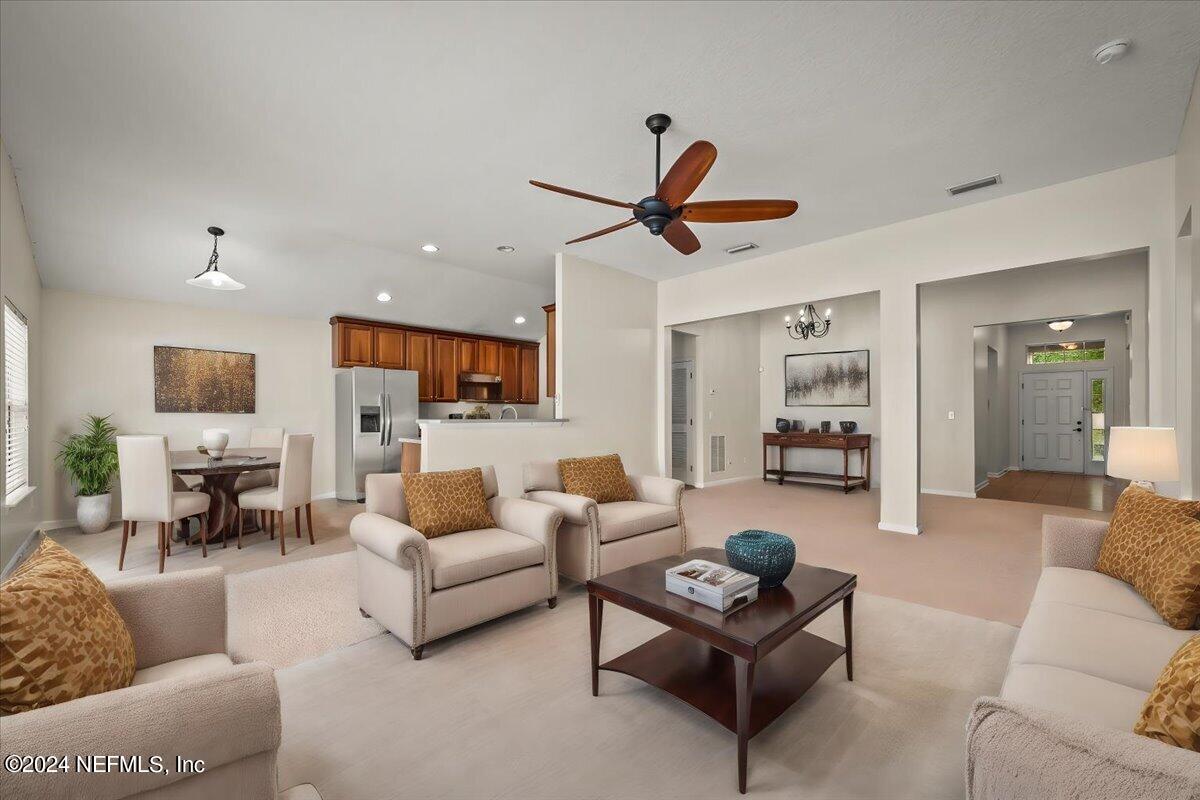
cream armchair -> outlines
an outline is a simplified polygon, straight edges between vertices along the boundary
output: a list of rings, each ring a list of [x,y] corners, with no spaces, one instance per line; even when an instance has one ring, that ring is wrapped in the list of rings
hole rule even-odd
[[[589,497],[565,493],[556,461],[528,463],[524,465],[524,498],[557,508],[564,514],[564,523],[558,528],[556,552],[559,572],[571,579],[582,582],[619,569],[669,555],[681,554],[686,548],[686,534],[682,503],[683,483],[673,479],[651,476],[627,476],[637,499],[599,504]]]
[[[558,509],[517,498],[499,497],[494,468],[482,467],[487,506],[498,527],[456,533],[428,539],[408,525],[409,517],[400,473],[367,475],[365,483],[366,511],[352,518],[349,531],[357,549],[359,602],[362,615],[373,617],[409,646],[414,659],[420,660],[426,643],[545,600],[554,609],[557,599],[557,573],[555,557],[555,533],[564,516]]]
[[[0,748],[4,755],[103,755],[161,757],[167,773],[113,771],[84,774],[73,769],[68,773],[15,773],[0,770],[0,798],[87,798],[224,797],[275,799],[277,790],[276,756],[281,737],[280,699],[272,667],[262,662],[234,665],[226,652],[226,597],[224,572],[218,567],[115,582],[106,586],[111,599],[130,630],[138,661],[132,686],[0,718]],[[204,772],[188,774],[176,770],[176,757],[204,760]]]

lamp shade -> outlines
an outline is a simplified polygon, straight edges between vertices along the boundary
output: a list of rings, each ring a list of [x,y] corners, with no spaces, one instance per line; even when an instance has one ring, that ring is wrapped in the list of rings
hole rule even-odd
[[[232,291],[244,289],[245,285],[235,280],[227,274],[215,269],[209,269],[192,278],[185,280],[189,285],[223,291]]]
[[[1110,428],[1107,473],[1114,477],[1153,482],[1179,481],[1179,466],[1175,430],[1169,427],[1115,427]]]

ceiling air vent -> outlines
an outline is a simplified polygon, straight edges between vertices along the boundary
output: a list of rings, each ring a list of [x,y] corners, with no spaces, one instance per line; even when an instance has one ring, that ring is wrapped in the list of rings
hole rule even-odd
[[[1000,174],[994,175],[953,186],[946,189],[947,193],[952,196],[999,184],[1001,180]]]
[[[752,242],[745,243],[726,248],[725,252],[728,254],[735,254],[759,248],[758,245]]]

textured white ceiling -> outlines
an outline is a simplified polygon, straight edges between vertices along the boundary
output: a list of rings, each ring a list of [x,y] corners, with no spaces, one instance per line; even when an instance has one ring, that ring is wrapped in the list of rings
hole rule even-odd
[[[63,4],[5,2],[0,13],[0,132],[13,159],[43,281],[49,286],[302,316],[354,313],[516,335],[541,334],[540,305],[553,298],[553,254],[565,240],[622,220],[621,211],[528,187],[530,177],[618,198],[637,200],[653,189],[653,139],[642,125],[646,114],[664,110],[676,119],[663,144],[667,164],[695,138],[712,140],[721,155],[695,199],[794,197],[801,209],[789,220],[737,225],[694,225],[704,249],[685,258],[638,226],[567,250],[650,277],[665,278],[730,262],[722,248],[752,239],[767,253],[1174,153],[1200,50],[1200,3],[852,3],[261,4],[257,3]],[[211,224],[226,227],[221,264],[250,287],[237,295],[205,292],[182,283],[207,260]],[[1135,41],[1127,58],[1103,68],[1090,58],[1094,47],[1120,35]],[[957,199],[946,196],[945,186],[998,171],[1004,183]],[[372,299],[383,288],[397,298],[386,307]],[[417,249],[428,240],[443,248],[431,258]],[[523,329],[511,324],[518,312],[531,319]]]

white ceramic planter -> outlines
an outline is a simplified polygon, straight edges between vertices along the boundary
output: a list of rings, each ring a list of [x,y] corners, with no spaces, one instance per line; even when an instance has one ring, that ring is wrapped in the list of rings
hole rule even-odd
[[[107,529],[111,520],[111,492],[100,495],[77,497],[77,521],[82,531],[88,534],[98,533]]]
[[[216,459],[221,459],[228,444],[229,440],[229,431],[225,429],[216,428],[218,429],[205,429],[202,433],[202,438],[204,446],[209,456]]]

